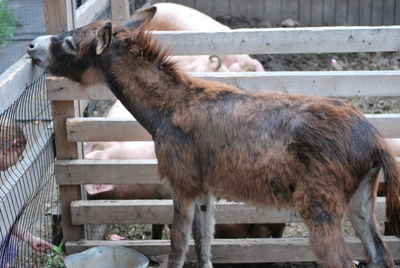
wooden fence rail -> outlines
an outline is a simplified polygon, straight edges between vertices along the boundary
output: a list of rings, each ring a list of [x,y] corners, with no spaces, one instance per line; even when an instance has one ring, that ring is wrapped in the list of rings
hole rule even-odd
[[[279,28],[257,29],[241,29],[228,31],[208,32],[187,32],[183,31],[167,32],[162,32],[154,31],[154,37],[160,39],[165,46],[172,45],[171,53],[175,55],[218,55],[241,54],[283,54],[306,53],[333,53],[356,52],[372,52],[399,51],[400,45],[398,41],[400,36],[399,26],[353,26],[351,27],[324,27],[302,28]]]
[[[151,159],[119,160],[90,160],[79,159],[75,160],[57,160],[56,163],[55,170],[57,182],[62,185],[95,184],[158,184],[160,181],[157,170],[157,159]],[[400,163],[400,158],[398,158],[396,162]]]
[[[69,142],[86,141],[151,141],[152,139],[150,135],[135,119],[117,118],[69,118],[67,121],[67,138]],[[366,116],[369,120],[380,132],[385,138],[397,138],[400,134],[400,114],[366,114]],[[119,129],[120,130],[116,133],[115,129]]]
[[[43,74],[43,70],[37,67],[35,68],[32,63],[31,59],[26,55],[25,55],[4,72],[0,76],[0,97],[1,101],[0,106],[0,113],[2,113],[13,104],[26,88],[29,85]]]
[[[267,91],[279,91],[287,93],[300,94],[306,94],[315,96],[332,97],[378,96],[399,96],[400,92],[399,88],[400,82],[400,71],[395,70],[391,71],[302,71],[282,72],[220,73],[191,73],[190,75],[204,79],[226,83],[239,88],[243,90],[256,92]],[[88,88],[83,88],[80,84],[64,78],[59,78],[49,77],[47,83],[48,97],[52,100],[89,100],[116,99],[112,93],[106,86],[100,85]]]
[[[82,200],[80,201],[72,201],[71,206],[72,223],[77,225],[84,224],[130,224],[134,222],[138,224],[171,224],[173,217],[171,212],[173,209],[171,200]],[[256,208],[247,204],[224,201],[218,201],[216,204],[216,222],[222,224],[249,223],[290,223],[301,222],[298,212],[293,208]],[[379,197],[377,203],[377,220],[380,222],[385,221],[385,197]]]
[[[136,183],[156,184],[160,183],[157,168],[157,159],[125,160],[88,160],[78,159],[76,160],[58,160],[56,163],[55,169],[57,183],[64,185],[95,184],[138,184]]]
[[[212,261],[215,263],[257,263],[280,262],[297,262],[316,261],[316,258],[307,239],[303,238],[262,239],[249,239],[215,239],[212,243]],[[66,242],[67,253],[70,254],[83,251],[89,248],[102,245],[117,246],[125,246],[136,250],[147,256],[156,256],[168,254],[170,247],[170,240],[137,240],[107,241],[85,240],[87,241]],[[367,260],[365,251],[363,246],[359,240],[355,238],[347,238],[346,243],[353,254],[354,260]],[[387,236],[384,239],[395,259],[400,259],[400,242],[398,238]],[[187,258],[190,260],[195,260],[193,242],[190,242],[189,251]]]

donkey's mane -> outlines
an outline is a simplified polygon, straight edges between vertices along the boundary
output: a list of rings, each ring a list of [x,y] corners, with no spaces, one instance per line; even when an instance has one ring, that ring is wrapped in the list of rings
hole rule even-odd
[[[126,42],[121,42],[121,45],[131,53],[141,56],[145,58],[149,61],[158,65],[169,72],[178,74],[180,73],[175,63],[169,59],[171,47],[163,47],[157,39],[153,38],[151,32],[152,28],[145,25],[137,29],[131,30],[126,28],[117,34],[120,40],[124,40]]]

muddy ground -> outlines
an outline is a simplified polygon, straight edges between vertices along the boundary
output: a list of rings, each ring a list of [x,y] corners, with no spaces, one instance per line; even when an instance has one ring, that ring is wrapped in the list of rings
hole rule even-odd
[[[347,70],[396,70],[400,68],[400,53],[358,53],[330,54],[263,55],[254,55],[263,65],[266,71],[324,71]],[[377,114],[380,113],[400,113],[400,98],[396,97],[356,97],[358,98],[348,98],[365,113]],[[128,239],[151,239],[151,225],[111,225],[107,234],[117,234]],[[232,28],[243,28],[268,27],[270,23],[256,20],[247,20],[242,18],[222,17],[216,19]],[[215,267],[222,268],[246,267],[251,268],[262,267],[287,268],[285,267],[305,268],[320,267],[315,263],[271,263],[269,264],[263,264],[215,265]],[[286,228],[283,237],[307,237],[307,230],[303,224],[295,224],[289,223]],[[101,104],[102,108],[93,110],[95,116],[101,116],[110,104]],[[354,236],[354,233],[349,223],[345,223],[344,230],[347,236]],[[164,238],[169,238],[168,227],[164,232]],[[158,263],[152,262],[151,267],[158,267]],[[366,267],[363,263],[358,267]],[[336,65],[331,63],[336,61]],[[191,264],[187,267],[193,267]]]

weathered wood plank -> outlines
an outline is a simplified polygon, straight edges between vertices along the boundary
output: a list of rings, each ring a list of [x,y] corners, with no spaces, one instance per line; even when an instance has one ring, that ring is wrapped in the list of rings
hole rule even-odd
[[[75,200],[79,200],[82,198],[80,186],[78,185],[60,185],[59,188],[60,208],[61,206],[62,219],[61,224],[63,232],[63,238],[67,241],[71,241],[69,240],[75,241],[84,238],[84,227],[80,225],[72,225],[70,210],[70,205],[71,201]]]
[[[262,19],[263,19],[264,15],[264,8],[263,10],[264,4],[264,0],[251,0],[251,3],[247,4],[246,17],[246,18],[251,19],[255,18]],[[242,5],[243,7],[243,2]],[[296,1],[298,0],[294,0]]]
[[[330,26],[336,25],[335,24],[335,2],[336,1],[324,0],[323,9],[323,25]]]
[[[328,72],[285,72],[229,73],[212,73],[208,74],[196,73],[190,75],[213,81],[218,81],[232,85],[241,89],[253,92],[270,91],[279,91],[288,93],[314,95],[315,96],[340,97],[369,96],[381,95],[384,96],[398,96],[400,93],[396,86],[400,78],[398,71],[357,71],[335,72],[326,71]],[[255,81],[256,77],[260,81]]]
[[[195,32],[173,31],[168,32],[154,31],[153,34],[155,38],[159,38],[165,46],[172,46],[171,55],[215,55],[238,54],[279,54],[302,53],[330,53],[353,52],[373,52],[396,51],[400,50],[400,45],[398,41],[400,34],[400,26],[382,26],[378,27],[356,26],[350,27],[327,27],[283,28],[253,29],[240,29],[228,31],[214,32]],[[196,42],[196,46],[192,45]]]
[[[307,238],[284,238],[280,239],[215,239],[212,243],[212,254],[214,263],[255,263],[278,262],[295,262],[316,261],[316,258],[310,246]],[[149,257],[168,254],[170,248],[170,244],[169,240],[132,240],[110,241],[87,241],[67,242],[66,245],[67,254],[80,252],[92,247],[103,245],[124,246],[134,249]],[[353,258],[357,260],[366,260],[367,258],[364,248],[360,241],[355,238],[347,238],[346,242],[352,254]],[[383,239],[388,246],[396,260],[400,259],[400,239],[393,237],[387,236]],[[195,260],[193,243],[191,240],[189,248],[188,259]]]
[[[102,85],[98,85],[88,88],[86,88],[81,84],[74,81],[66,78],[56,77],[47,77],[46,81],[47,87],[47,91],[49,100],[82,100],[86,99],[90,100],[105,99],[116,99],[114,95],[106,86]]]
[[[79,147],[76,142],[69,142],[67,138],[66,119],[78,116],[78,107],[77,102],[73,101],[52,101],[53,110],[53,117],[55,132],[55,142],[58,159],[75,159],[79,158],[81,154],[78,147]]]
[[[349,27],[334,27],[290,28],[248,29],[239,29],[230,31],[218,32],[184,32],[180,31],[174,32],[153,32],[153,35],[161,40],[166,46],[172,46],[171,54],[175,55],[200,55],[204,54],[208,55],[243,54],[279,54],[302,53],[327,53],[360,52],[395,51],[400,50],[400,45],[398,41],[400,34],[400,26],[382,26],[378,27],[356,26]],[[192,45],[196,42],[196,46]]]
[[[356,26],[359,25],[359,19],[360,1],[362,0],[348,0],[348,1],[347,20],[346,25],[352,26]]]
[[[32,64],[32,60],[26,54],[4,72],[0,76],[0,114],[2,113],[14,103],[25,89],[30,84],[36,79],[40,77],[43,74],[44,70]]]
[[[311,11],[311,24],[317,26],[322,25],[323,19],[323,5],[324,1],[318,0],[312,0]]]
[[[383,17],[382,22],[383,20],[383,25],[393,25],[394,23],[395,5],[395,0],[384,0],[383,7]]]
[[[110,1],[108,0],[88,0],[76,10],[76,27],[81,27],[86,25],[94,21],[99,15],[103,13],[105,9],[109,6]]]
[[[68,140],[72,142],[83,141],[151,141],[152,139],[148,132],[134,119],[130,118],[70,118],[67,122],[67,126]],[[385,138],[400,138],[400,114],[367,114],[366,116],[370,121],[380,132]],[[117,128],[119,131],[115,131]]]
[[[61,185],[92,184],[90,183],[111,184],[160,184],[156,159],[143,159],[141,160],[57,160],[55,166],[55,171],[57,183]]]
[[[272,23],[272,26],[278,26],[279,24],[282,20],[281,16],[282,8],[282,1],[280,0],[265,0],[264,5],[264,19],[268,22]]]
[[[362,0],[359,10],[359,24],[360,26],[365,25],[371,25],[371,18],[372,4],[372,0]]]
[[[264,0],[251,0],[251,3],[245,4],[244,5],[243,0],[230,0],[229,5],[229,15],[233,17],[244,17],[248,19],[256,18],[261,19],[264,17]],[[219,2],[214,4],[214,6],[218,6]]]
[[[301,26],[310,26],[311,24],[311,1],[313,0],[301,0],[303,1],[299,1],[299,21]]]
[[[98,224],[110,224],[114,223],[127,224],[135,223],[140,224],[171,224],[173,213],[172,200],[93,200],[89,201],[76,201],[71,204],[71,212],[74,224],[81,224],[85,223]],[[257,209],[243,203],[236,203],[224,201],[218,201],[216,205],[216,219],[217,223],[274,223],[297,222],[300,220],[297,212],[293,209],[284,209],[280,210],[272,208],[266,209]]]
[[[394,8],[395,17],[394,24],[396,25],[400,24],[400,0],[395,0],[395,10]]]
[[[371,25],[382,25],[383,4],[383,0],[372,0],[372,6],[371,21]]]
[[[230,16],[237,17],[243,17],[246,15],[248,7],[248,4],[244,4],[242,0],[230,0],[230,4],[229,8]]]
[[[171,224],[173,217],[173,209],[172,200],[84,200],[80,201],[72,201],[71,206],[72,224],[112,224],[116,223],[121,224]],[[285,208],[279,209],[271,207],[269,208],[256,208],[247,204],[224,201],[218,201],[216,204],[216,223],[225,224],[248,223],[287,223],[302,222],[296,209],[292,208]],[[376,211],[376,215],[378,222],[382,222],[386,220],[385,211],[385,197],[378,197]]]
[[[216,17],[225,16],[229,15],[230,10],[229,6],[230,4],[230,0],[219,0],[218,2],[212,1],[213,2],[213,6],[212,17]]]
[[[151,135],[134,119],[114,118],[108,118],[108,121],[103,118],[71,118],[67,120],[67,133],[69,141],[151,141],[152,139]],[[118,131],[114,130],[118,129]]]
[[[66,128],[66,118],[77,116],[79,114],[78,107],[78,102],[73,100],[68,100],[66,101],[53,101],[52,106],[53,120],[55,136],[56,155],[57,159],[75,159],[81,156],[80,146],[76,143],[70,142],[67,141]],[[46,24],[47,32],[51,34],[57,34],[75,28],[76,24],[75,1],[71,0],[45,0]],[[84,238],[84,230],[83,226],[72,225],[71,221],[70,206],[70,201],[81,199],[81,189],[79,185],[62,185],[59,187],[60,197],[60,205],[62,213],[62,219],[61,223],[63,231],[63,236],[66,241],[71,240],[78,240]]]
[[[400,126],[399,122],[400,118],[400,114],[367,114],[366,116],[369,120],[379,131],[385,138],[400,138]],[[395,126],[391,125],[394,124]]]
[[[283,0],[282,3],[283,8],[282,11],[282,19],[284,20],[290,18],[297,21],[299,20],[299,14],[298,12],[299,8],[299,4],[298,0]]]
[[[56,34],[64,32],[73,29],[75,25],[75,11],[73,7],[74,5],[71,0],[44,0],[45,19],[46,31],[49,34]]]
[[[159,184],[160,181],[157,169],[157,159],[142,159],[140,160],[57,160],[55,164],[55,171],[57,183],[61,185],[94,184]],[[400,158],[397,158],[399,164]]]
[[[56,154],[57,159],[75,159],[81,156],[81,148],[77,143],[69,142],[67,140],[66,129],[66,118],[77,116],[79,114],[78,107],[78,102],[73,100],[67,100],[65,101],[53,101],[52,106],[53,120],[55,136]],[[47,32],[51,34],[57,34],[75,28],[75,1],[71,0],[45,0],[46,24]],[[63,232],[63,236],[66,241],[84,239],[84,226],[72,225],[71,221],[70,206],[70,201],[82,199],[80,185],[61,185],[59,188],[60,207],[62,212],[62,219],[61,223]]]
[[[213,81],[217,81],[229,84],[244,90],[253,92],[268,91],[280,91],[289,93],[315,95],[316,96],[341,97],[368,96],[399,96],[400,92],[398,86],[400,83],[400,71],[346,71],[342,72],[330,71],[321,71],[319,72],[259,72],[237,73],[191,73],[190,75]],[[52,100],[91,99],[115,99],[115,97],[107,87],[103,86],[98,86],[84,89],[80,84],[64,78],[55,78],[51,77],[47,79],[48,98]]]
[[[77,143],[67,141],[66,128],[66,118],[77,116],[78,113],[76,101],[53,101],[52,104],[53,118],[55,133],[56,155],[58,159],[75,159],[80,157],[80,148]],[[70,202],[73,200],[81,200],[81,190],[79,185],[60,185],[59,187],[62,216],[62,222],[63,236],[66,241],[83,239],[84,235],[84,231],[83,226],[72,225],[71,221],[70,206]]]
[[[342,26],[348,25],[347,24],[347,1],[349,0],[335,0],[335,25]]]

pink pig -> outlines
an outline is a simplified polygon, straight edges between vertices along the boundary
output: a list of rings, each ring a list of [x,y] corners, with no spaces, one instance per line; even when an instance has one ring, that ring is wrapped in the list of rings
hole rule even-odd
[[[96,159],[100,160],[113,159],[156,159],[154,148],[154,145],[152,141],[144,142],[133,142],[93,142],[91,145],[91,151],[85,155],[85,159]],[[122,192],[134,191],[139,193],[144,191],[144,188],[148,189],[151,186],[139,185],[122,185],[100,184],[95,185],[89,184],[85,187],[89,195],[95,195],[107,192],[112,191],[113,198],[121,198]],[[134,118],[119,101],[116,101],[109,110],[106,116],[108,118]],[[159,185],[155,185],[150,188],[155,192],[158,192]],[[155,196],[154,193],[152,198],[165,198],[156,196]]]
[[[396,157],[400,157],[400,138],[389,138],[391,139],[386,139],[386,141],[391,149],[394,156]]]
[[[172,3],[158,3],[154,5],[157,9],[157,10],[153,17],[149,22],[151,29],[163,31],[225,31],[232,30],[227,26],[222,24],[203,13],[199,11],[183,5]],[[222,58],[223,64],[227,67],[227,71],[237,72],[248,71],[264,71],[262,64],[248,55],[224,55]],[[148,9],[143,9],[136,12],[136,15],[146,11]]]

